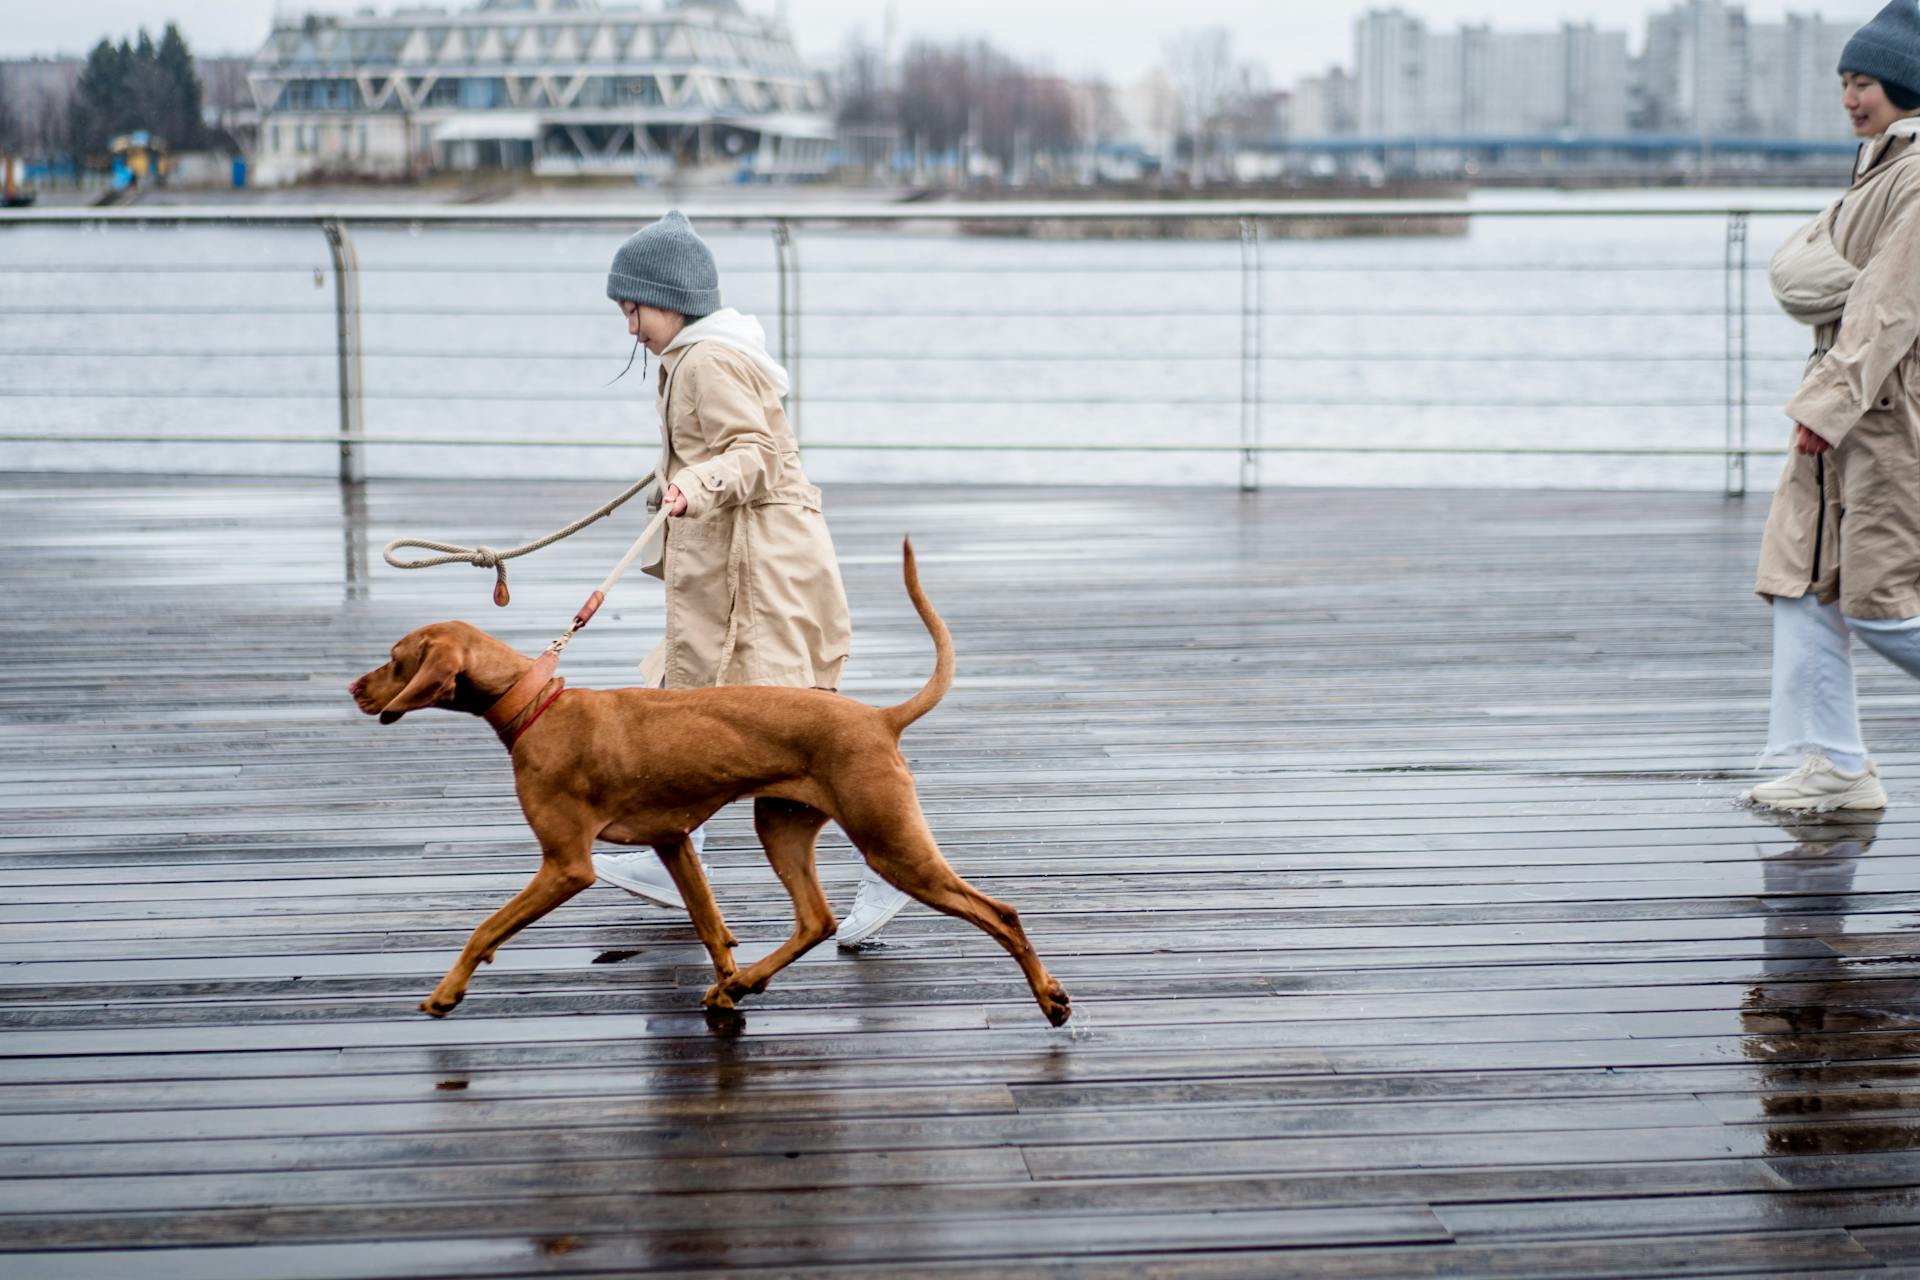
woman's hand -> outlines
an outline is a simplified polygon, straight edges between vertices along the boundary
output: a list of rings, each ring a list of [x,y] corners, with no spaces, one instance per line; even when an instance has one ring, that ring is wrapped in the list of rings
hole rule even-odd
[[[665,489],[664,500],[668,514],[672,516],[679,516],[685,513],[688,505],[685,495],[677,485],[669,484]]]
[[[1831,446],[1826,440],[1803,425],[1796,424],[1795,448],[1801,453],[1811,456],[1817,456],[1830,450]]]

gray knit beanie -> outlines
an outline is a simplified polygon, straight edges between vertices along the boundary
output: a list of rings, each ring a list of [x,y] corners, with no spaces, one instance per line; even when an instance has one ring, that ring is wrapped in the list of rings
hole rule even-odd
[[[1843,74],[1849,72],[1873,77],[1892,90],[1905,91],[1905,97],[1920,89],[1920,0],[1892,0],[1868,23],[1853,35],[1843,49],[1838,69]],[[1902,103],[1893,91],[1888,95],[1898,108]]]
[[[699,318],[721,309],[717,268],[711,251],[681,212],[674,209],[659,221],[630,236],[616,252],[608,277],[607,294],[613,300],[634,302]]]

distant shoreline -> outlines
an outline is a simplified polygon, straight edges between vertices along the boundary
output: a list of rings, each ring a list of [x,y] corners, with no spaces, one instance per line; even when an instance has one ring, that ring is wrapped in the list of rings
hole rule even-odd
[[[1253,183],[1186,188],[1136,184],[1090,186],[943,188],[823,183],[758,184],[668,183],[642,185],[623,181],[476,181],[316,182],[253,188],[167,186],[123,193],[112,207],[200,205],[205,206],[341,205],[410,203],[431,206],[526,208],[553,205],[693,205],[744,208],[966,204],[1178,201],[1200,203],[1236,200],[1466,200],[1481,192],[1604,193],[1823,189],[1846,185],[1844,165],[1827,184],[1806,173],[1732,174],[1701,185],[1674,175],[1605,174],[1532,178],[1398,180],[1375,184],[1361,182]],[[42,208],[85,208],[102,202],[100,191],[41,189],[35,203]]]

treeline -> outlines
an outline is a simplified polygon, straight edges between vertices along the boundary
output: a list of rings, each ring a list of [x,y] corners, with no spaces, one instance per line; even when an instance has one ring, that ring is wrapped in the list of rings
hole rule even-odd
[[[888,67],[884,52],[856,38],[844,51],[838,82],[838,122],[843,126],[882,126],[897,129],[904,144],[936,153],[966,148],[1006,165],[1039,155],[1063,154],[1078,146],[1091,131],[1074,88],[1061,77],[1032,69],[983,40],[943,43],[919,39],[908,45],[897,67]]]
[[[1263,66],[1237,58],[1231,33],[1221,27],[1185,31],[1166,43],[1164,64],[1131,98],[1131,121],[1112,87],[1097,78],[1078,82],[1026,65],[982,39],[949,43],[916,39],[897,60],[857,36],[845,47],[836,77],[840,126],[893,134],[901,145],[925,153],[965,152],[991,158],[1005,169],[1071,155],[1080,148],[1109,141],[1122,131],[1172,144],[1167,164],[1195,182],[1231,177],[1234,147],[1271,138],[1279,133],[1282,96],[1274,90]]]
[[[192,53],[177,27],[169,22],[157,43],[144,29],[117,44],[103,38],[90,51],[71,94],[63,100],[49,96],[23,107],[17,96],[0,83],[0,151],[66,152],[83,160],[104,155],[113,136],[144,130],[163,140],[171,150],[190,150],[208,145],[211,140],[203,118],[203,88]]]

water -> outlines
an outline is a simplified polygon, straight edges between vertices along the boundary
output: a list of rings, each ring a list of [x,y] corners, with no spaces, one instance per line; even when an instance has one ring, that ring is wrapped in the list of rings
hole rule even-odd
[[[1029,241],[909,229],[802,232],[798,423],[816,480],[1233,484],[1240,478],[1243,366],[1241,246],[1236,242]],[[1725,221],[1717,217],[1476,219],[1465,236],[1267,242],[1262,251],[1258,433],[1267,444],[1719,447],[1726,437]],[[100,226],[0,227],[0,413],[12,429],[55,435],[114,430],[177,437],[158,444],[0,443],[4,469],[332,475],[338,465],[332,444],[186,444],[181,434],[332,434],[338,426],[332,266],[317,229]],[[609,386],[631,349],[603,278],[619,233],[609,229],[355,228],[361,276],[370,475],[634,477],[651,465],[657,430],[650,383],[636,371]],[[1263,483],[1718,488],[1725,475],[1720,458],[1272,454],[1262,460]],[[1766,255],[1804,215],[1755,217],[1747,272],[1749,439],[1785,443],[1779,408],[1797,383],[1809,333],[1774,310],[1762,274]],[[768,233],[711,229],[728,302],[776,326],[778,276]],[[414,435],[542,442],[540,449],[481,443],[450,447],[377,443]],[[1817,206],[1833,193],[1768,193],[1761,200]],[[1777,463],[1756,458],[1749,483],[1769,488]],[[1706,206],[1755,193],[1702,192]]]

